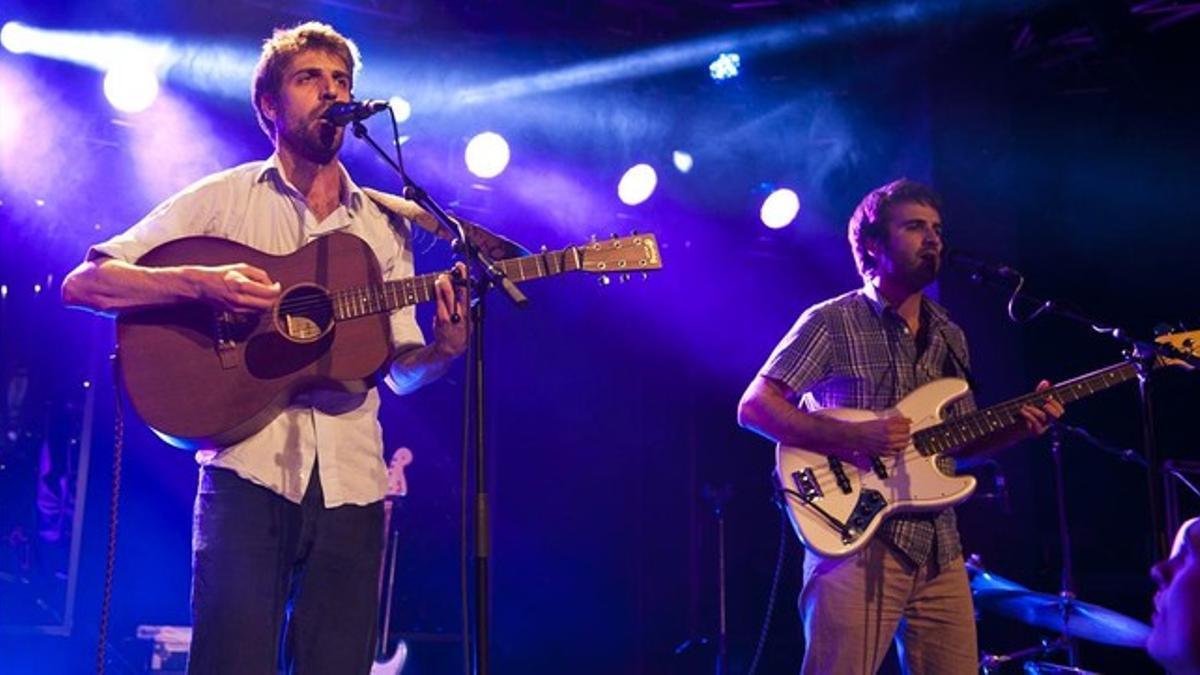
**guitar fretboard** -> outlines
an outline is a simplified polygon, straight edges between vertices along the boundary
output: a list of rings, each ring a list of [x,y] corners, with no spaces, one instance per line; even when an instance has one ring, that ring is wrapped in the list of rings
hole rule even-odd
[[[1137,369],[1133,364],[1123,362],[1077,377],[1040,392],[1034,392],[917,432],[913,434],[914,447],[923,455],[930,455],[957,450],[981,438],[1023,423],[1023,419],[1018,413],[1025,404],[1038,407],[1051,396],[1066,404],[1107,389],[1137,376]]]
[[[436,297],[435,280],[440,273],[430,273],[414,277],[334,292],[330,294],[335,320],[346,320],[378,313],[387,312],[432,300]],[[577,247],[572,246],[561,250],[496,261],[495,265],[512,281],[517,283],[574,271],[581,269],[581,260]]]

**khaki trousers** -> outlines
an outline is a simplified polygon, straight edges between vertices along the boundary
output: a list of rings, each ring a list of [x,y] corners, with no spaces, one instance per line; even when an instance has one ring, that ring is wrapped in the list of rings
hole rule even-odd
[[[918,675],[971,675],[979,672],[977,641],[972,600],[963,560],[959,556],[939,570],[934,562],[917,569],[878,536],[858,553],[847,558],[827,558],[805,551],[804,584],[798,602],[805,632],[806,646],[801,675],[829,675],[874,674],[888,651],[889,642],[896,637],[903,672]]]

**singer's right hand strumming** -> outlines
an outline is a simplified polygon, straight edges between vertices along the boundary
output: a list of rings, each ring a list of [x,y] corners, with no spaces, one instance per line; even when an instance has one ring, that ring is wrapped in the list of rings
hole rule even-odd
[[[279,284],[272,281],[265,271],[247,264],[208,266],[145,267],[110,258],[101,258],[84,262],[69,274],[63,282],[62,295],[65,303],[111,314],[123,310],[162,305],[191,300],[201,300],[230,311],[255,312],[269,309],[278,298],[281,291]]]

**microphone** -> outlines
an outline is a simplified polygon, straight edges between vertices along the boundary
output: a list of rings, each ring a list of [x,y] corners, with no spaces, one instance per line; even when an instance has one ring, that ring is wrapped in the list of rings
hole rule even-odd
[[[976,282],[986,279],[1017,280],[1023,278],[1020,272],[1006,265],[987,262],[956,249],[948,249],[944,254],[944,259],[947,265],[967,271]]]
[[[336,126],[344,126],[349,123],[365,119],[390,107],[386,100],[368,100],[333,103],[322,115],[323,119]]]

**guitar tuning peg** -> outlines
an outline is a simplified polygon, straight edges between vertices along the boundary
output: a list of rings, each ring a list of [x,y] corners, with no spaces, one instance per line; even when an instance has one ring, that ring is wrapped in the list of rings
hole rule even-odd
[[[540,253],[545,253],[549,250],[548,249],[547,245],[543,244],[540,248]]]
[[[630,234],[631,236],[635,236],[639,234],[637,230],[635,229],[633,230],[631,230]]]
[[[629,281],[631,277],[628,273],[624,273],[620,275],[619,276],[619,282],[623,284]]]
[[[591,234],[589,238],[590,243],[596,243],[597,241],[597,237],[595,234]]]
[[[603,274],[598,277],[598,282],[600,286],[607,286],[611,284],[611,279],[608,274]]]
[[[649,276],[648,277],[648,273],[642,271],[641,276],[641,277],[643,281],[648,280]]]
[[[613,232],[610,233],[610,238],[614,240],[620,239],[617,233]]]

